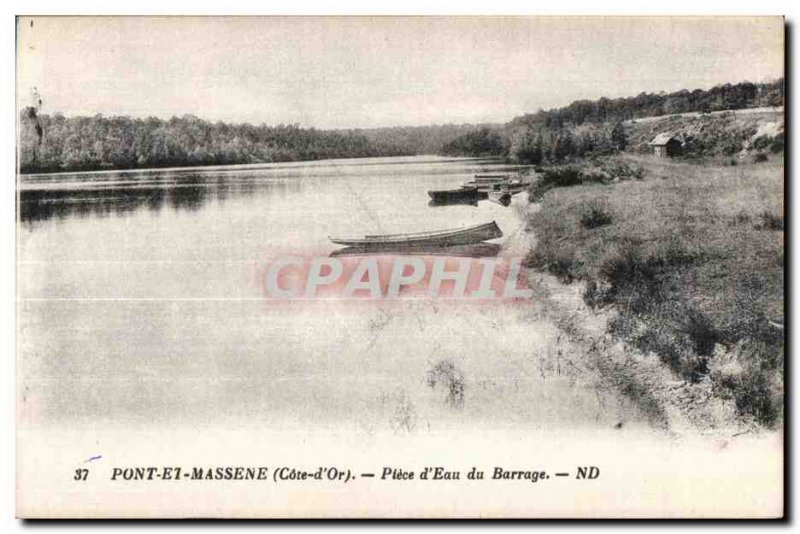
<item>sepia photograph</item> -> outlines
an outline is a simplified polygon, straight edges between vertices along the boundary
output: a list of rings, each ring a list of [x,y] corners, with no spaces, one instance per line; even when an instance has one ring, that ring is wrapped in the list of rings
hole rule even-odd
[[[786,21],[780,16],[70,16],[18,15],[16,23],[15,374],[16,516],[25,519],[128,518],[777,519],[784,518],[785,348]]]

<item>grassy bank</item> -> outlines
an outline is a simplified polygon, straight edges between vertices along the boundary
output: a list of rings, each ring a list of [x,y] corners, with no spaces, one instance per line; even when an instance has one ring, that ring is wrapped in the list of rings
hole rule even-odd
[[[782,419],[783,385],[783,261],[783,154],[758,163],[746,162],[733,166],[680,162],[644,157],[631,157],[546,169],[530,196],[542,205],[530,218],[537,242],[528,259],[529,266],[558,276],[564,282],[585,281],[584,301],[595,307],[613,306],[619,313],[609,327],[610,332],[642,350],[657,355],[679,375],[689,381],[711,380],[716,395],[734,400],[740,414],[769,426]]]

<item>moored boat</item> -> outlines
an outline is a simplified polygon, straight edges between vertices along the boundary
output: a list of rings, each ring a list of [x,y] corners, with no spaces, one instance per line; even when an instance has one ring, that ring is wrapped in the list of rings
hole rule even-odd
[[[476,181],[481,182],[489,182],[501,180],[502,181],[509,180],[512,174],[504,173],[485,173],[483,174],[476,174],[474,177]]]
[[[501,248],[501,244],[480,242],[472,244],[443,247],[426,245],[406,246],[379,245],[367,246],[350,246],[331,252],[330,257],[362,256],[371,255],[389,255],[399,253],[406,255],[437,256],[484,258],[497,256]]]
[[[463,186],[457,189],[443,190],[434,190],[428,191],[428,194],[433,201],[439,203],[453,202],[475,200],[479,199],[479,193],[477,187],[471,187]]]
[[[332,242],[343,245],[368,247],[373,246],[393,246],[402,247],[426,245],[431,246],[446,246],[463,245],[477,243],[498,238],[504,235],[494,220],[491,222],[469,227],[427,232],[379,235],[369,235],[358,237],[340,237],[328,236]]]
[[[508,192],[512,195],[517,194],[527,189],[531,184],[519,181],[509,184],[508,188]]]
[[[518,193],[525,189],[529,184],[519,179],[512,179],[510,174],[485,174],[483,175],[475,175],[474,179],[464,183],[462,187],[473,187],[477,189],[479,193],[488,193],[507,190],[512,194]]]

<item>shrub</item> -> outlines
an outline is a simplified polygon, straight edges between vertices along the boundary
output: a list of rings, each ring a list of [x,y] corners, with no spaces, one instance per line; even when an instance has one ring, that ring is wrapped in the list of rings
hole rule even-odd
[[[641,166],[633,165],[611,158],[598,158],[587,163],[560,165],[550,167],[543,170],[540,177],[532,184],[528,198],[534,202],[540,200],[548,190],[555,188],[575,186],[585,184],[608,184],[613,182],[632,179],[641,180],[646,173]]]
[[[689,301],[674,298],[674,283],[692,264],[703,261],[704,256],[688,249],[677,240],[670,240],[655,250],[646,253],[641,245],[634,242],[626,242],[606,258],[600,269],[599,282],[588,285],[583,299],[589,306],[617,305],[621,313],[610,325],[611,332],[627,339],[640,350],[654,353],[672,369],[688,380],[697,381],[707,372],[708,356],[720,337],[710,318],[704,315]]]
[[[741,210],[735,214],[732,218],[732,224],[735,225],[746,224],[750,222],[752,217],[750,215],[747,211]]]
[[[758,153],[754,155],[753,160],[754,163],[758,163],[763,162],[768,160],[768,156],[766,154],[762,153]]]
[[[723,398],[733,399],[738,413],[745,415],[750,415],[757,421],[768,426],[774,424],[782,416],[782,402],[783,396],[781,375],[783,371],[782,348],[777,349],[766,344],[747,338],[738,342],[728,350],[721,350],[716,353],[710,365],[710,376],[713,390]],[[781,361],[769,361],[776,357]]]
[[[612,223],[612,216],[600,206],[593,205],[587,208],[580,216],[580,222],[583,227],[588,229],[592,229],[608,225]]]
[[[559,166],[546,170],[541,181],[543,185],[546,185],[554,187],[563,187],[581,184],[583,181],[581,169],[577,166],[571,165],[566,165],[564,166]]]
[[[773,153],[778,153],[784,150],[784,141],[783,134],[778,134],[774,139],[770,145],[770,151]]]
[[[723,154],[730,156],[740,151],[741,149],[741,142],[737,139],[732,137],[728,137],[721,140],[719,144]]]
[[[528,254],[524,263],[527,267],[545,271],[558,278],[560,282],[567,284],[571,283],[576,279],[575,271],[581,264],[580,260],[576,260],[572,258],[547,251],[543,251],[539,249],[535,249]]]
[[[692,340],[681,327],[692,329],[690,321],[682,324],[679,319],[685,310],[676,303],[669,303],[652,310],[647,314],[623,312],[609,324],[609,332],[626,339],[635,347],[642,351],[654,353],[675,372],[686,380],[694,382],[700,380],[708,371],[708,358],[694,352]]]
[[[778,231],[784,231],[784,217],[770,212],[765,211],[760,214],[761,222],[755,226],[757,229]]]
[[[780,153],[784,148],[784,137],[783,133],[779,133],[774,136],[762,135],[756,138],[752,143],[752,148],[758,151],[762,151],[768,149],[773,153]]]
[[[582,297],[585,303],[591,307],[596,308],[600,308],[613,303],[611,292],[612,289],[609,283],[603,282],[598,282],[594,280],[590,280],[587,284]]]
[[[682,330],[691,342],[695,353],[700,356],[706,358],[710,356],[716,343],[720,340],[720,335],[713,325],[710,319],[695,308],[689,308],[683,317],[682,324]]]

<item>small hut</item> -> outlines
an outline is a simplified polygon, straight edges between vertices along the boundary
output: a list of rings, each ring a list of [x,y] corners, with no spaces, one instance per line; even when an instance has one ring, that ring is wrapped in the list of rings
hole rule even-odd
[[[671,157],[680,154],[682,144],[673,134],[667,133],[661,133],[648,143],[653,149],[653,154],[657,157]]]

